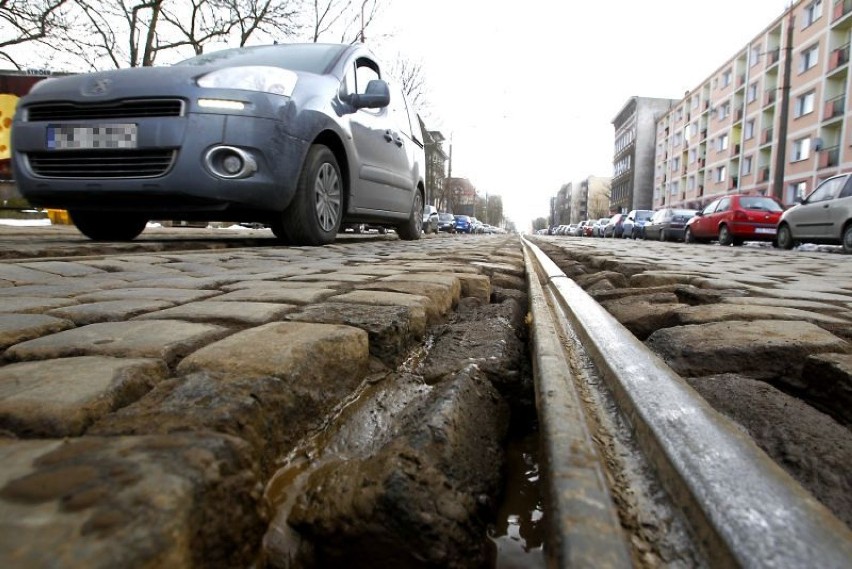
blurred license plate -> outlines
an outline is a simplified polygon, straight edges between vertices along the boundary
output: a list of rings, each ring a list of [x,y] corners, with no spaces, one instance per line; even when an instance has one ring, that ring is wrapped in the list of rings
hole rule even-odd
[[[755,228],[755,233],[764,234],[776,234],[776,229],[774,228]]]
[[[130,123],[118,123],[116,124],[94,125],[50,125],[47,129],[47,148],[53,150],[86,149],[125,149],[137,147],[137,125]]]

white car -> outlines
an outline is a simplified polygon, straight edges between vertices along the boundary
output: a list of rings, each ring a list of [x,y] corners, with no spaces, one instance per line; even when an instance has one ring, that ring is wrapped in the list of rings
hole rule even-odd
[[[813,191],[798,204],[787,210],[782,214],[777,227],[777,245],[784,249],[789,249],[801,242],[842,245],[844,253],[852,253],[852,174],[844,174],[829,178],[820,183]]]

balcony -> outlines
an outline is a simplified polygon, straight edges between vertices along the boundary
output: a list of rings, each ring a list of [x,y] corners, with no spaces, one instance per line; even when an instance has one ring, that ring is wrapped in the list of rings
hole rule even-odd
[[[732,147],[731,151],[730,156],[734,157],[739,155],[741,150],[741,145],[738,143]]]
[[[780,59],[780,47],[777,47],[767,52],[767,67],[771,66],[777,63]]]
[[[833,7],[833,16],[832,21],[836,21],[843,17],[848,13],[852,12],[852,0],[836,0]]]
[[[770,168],[768,167],[764,167],[759,170],[758,178],[760,183],[761,182],[768,182],[770,178]]]
[[[850,44],[847,43],[845,46],[842,46],[830,52],[828,66],[828,71],[832,71],[849,62],[850,54]]]
[[[828,120],[833,118],[843,116],[845,109],[845,103],[846,95],[845,93],[826,101],[823,115],[823,120]]]
[[[739,122],[743,119],[744,112],[743,109],[737,109],[734,114],[734,123]]]
[[[765,91],[764,106],[767,106],[775,103],[777,95],[775,88]]]
[[[761,144],[770,144],[773,140],[774,128],[767,128],[762,131]]]
[[[834,147],[826,148],[820,151],[819,156],[818,167],[821,169],[835,167],[839,164],[840,150],[840,146],[832,146]]]

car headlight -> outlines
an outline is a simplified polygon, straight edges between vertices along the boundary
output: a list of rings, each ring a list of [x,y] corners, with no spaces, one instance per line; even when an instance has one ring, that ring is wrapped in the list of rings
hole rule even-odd
[[[218,88],[237,89],[263,92],[291,97],[299,77],[293,71],[271,66],[243,66],[241,67],[230,67],[217,70],[200,77],[196,82],[200,87],[209,88]]]

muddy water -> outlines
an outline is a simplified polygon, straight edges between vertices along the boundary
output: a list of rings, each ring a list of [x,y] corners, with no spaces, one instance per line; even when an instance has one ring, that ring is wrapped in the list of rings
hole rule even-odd
[[[537,427],[534,423],[522,428],[514,427],[506,449],[507,470],[503,500],[499,507],[495,521],[488,529],[488,537],[492,545],[493,562],[491,566],[495,569],[537,569],[546,567],[544,556],[545,520],[545,506],[542,500],[541,482],[539,470],[539,440]]]

